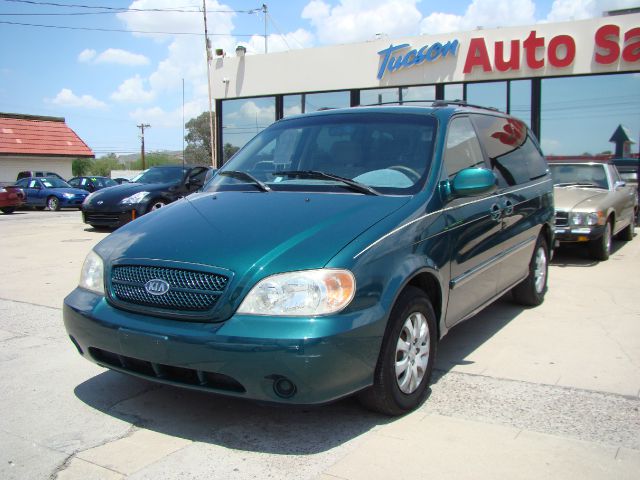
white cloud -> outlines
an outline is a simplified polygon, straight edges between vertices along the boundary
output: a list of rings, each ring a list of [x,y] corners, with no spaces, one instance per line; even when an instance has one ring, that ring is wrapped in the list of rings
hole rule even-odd
[[[554,0],[549,13],[547,17],[547,21],[554,22],[585,19],[601,16],[603,12],[607,11],[635,7],[639,6],[637,0]]]
[[[262,108],[252,101],[245,101],[238,111],[229,114],[225,117],[228,120],[227,127],[243,127],[247,125],[252,125],[256,124],[260,126],[265,126],[269,125],[275,121],[275,106],[272,105],[268,107]]]
[[[182,107],[181,105],[176,108],[168,111],[158,106],[147,108],[139,108],[129,113],[130,118],[138,122],[150,123],[151,127],[170,128],[182,128]],[[184,109],[185,109],[184,117],[186,122],[190,119],[196,117],[208,108],[206,101],[199,100],[195,100],[185,103]]]
[[[473,30],[479,27],[487,28],[501,26],[509,26],[531,24],[536,23],[535,16],[535,5],[532,0],[473,0],[462,16],[440,12],[436,12],[424,18],[420,25],[420,32],[426,34],[449,33],[451,32]]]
[[[332,7],[322,0],[313,0],[303,9],[302,18],[308,19],[315,28],[319,39],[324,43],[346,43],[373,39],[377,33],[382,33],[392,36],[410,35],[418,33],[419,24],[422,17],[416,6],[419,0],[340,0],[339,5]]]
[[[144,87],[144,82],[140,75],[135,75],[135,76],[124,81],[111,96],[112,99],[121,102],[144,103],[153,100],[155,96],[154,92],[145,90]]]
[[[131,66],[140,66],[147,65],[151,62],[146,56],[119,49],[109,48],[99,54],[93,49],[84,49],[78,56],[78,61],[85,63],[99,64],[103,63],[112,64],[117,64]]]
[[[276,34],[268,35],[268,52],[271,53],[304,48],[312,47],[314,42],[314,36],[307,30],[301,28],[293,32],[282,35]],[[264,53],[264,36],[254,34],[248,42],[239,41],[239,45],[246,46],[248,54],[260,54]]]
[[[78,56],[78,61],[85,63],[87,63],[93,59],[96,55],[97,53],[95,50],[91,49],[84,49]]]
[[[71,89],[63,88],[54,99],[46,100],[50,103],[61,106],[68,107],[74,107],[94,109],[99,108],[105,108],[107,104],[87,94],[78,96],[73,93]]]

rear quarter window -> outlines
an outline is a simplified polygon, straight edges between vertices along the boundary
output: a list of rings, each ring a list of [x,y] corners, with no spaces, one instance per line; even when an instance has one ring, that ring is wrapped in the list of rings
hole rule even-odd
[[[499,186],[506,187],[526,183],[546,175],[548,168],[540,150],[530,131],[523,122],[517,119],[492,116],[488,115],[473,115],[473,121],[479,133],[480,139],[490,161],[491,166],[498,178]]]

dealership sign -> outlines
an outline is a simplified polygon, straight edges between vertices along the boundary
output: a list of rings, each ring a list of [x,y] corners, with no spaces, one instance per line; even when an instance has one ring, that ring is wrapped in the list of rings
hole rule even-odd
[[[557,68],[565,68],[571,66],[576,58],[577,47],[575,39],[570,35],[563,34],[546,37],[538,34],[537,30],[531,30],[524,40],[517,39],[506,41],[489,42],[483,37],[470,38],[462,73],[469,74],[479,71],[486,72],[496,72],[518,71],[525,67],[531,70],[541,69],[547,65]],[[620,61],[631,63],[640,61],[640,27],[635,27],[623,32],[618,25],[607,24],[602,26],[595,32],[593,44],[594,48],[593,60],[596,64],[607,65]],[[447,57],[457,57],[460,42],[456,39],[443,44],[438,42],[413,50],[410,44],[392,45],[378,53],[381,58],[377,78],[382,79],[386,72],[394,73],[400,70],[423,64],[428,64]]]

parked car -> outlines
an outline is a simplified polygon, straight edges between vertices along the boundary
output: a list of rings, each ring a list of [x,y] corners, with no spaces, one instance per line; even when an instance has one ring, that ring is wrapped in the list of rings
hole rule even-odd
[[[118,183],[108,177],[96,176],[82,176],[78,177],[74,177],[67,182],[73,187],[78,188],[85,190],[89,192],[93,192],[100,189],[113,186],[118,185]]]
[[[179,165],[162,166],[152,167],[132,179],[131,183],[127,183],[92,193],[82,207],[84,222],[94,227],[105,227],[114,228],[122,225],[151,211],[156,210],[168,204],[201,188],[209,168],[200,166],[183,167]]]
[[[509,290],[518,304],[537,305],[543,301],[547,287],[549,248],[553,243],[553,188],[548,169],[535,138],[522,121],[496,111],[440,101],[429,107],[383,107],[330,110],[282,119],[261,132],[219,170],[204,190],[129,224],[102,240],[86,258],[78,287],[64,300],[64,321],[71,340],[84,357],[105,367],[160,382],[255,400],[293,404],[321,404],[356,392],[365,406],[386,414],[399,415],[417,407],[426,396],[439,338]]]
[[[638,178],[638,173],[640,170],[640,158],[618,158],[616,159],[612,159],[611,161],[617,169],[622,180],[637,191],[639,200],[640,200],[640,192]]]
[[[57,178],[65,182],[65,179],[58,174],[54,172],[44,171],[22,171],[18,173],[16,180],[20,180],[24,178],[37,177],[52,177]]]
[[[48,208],[49,210],[56,211],[62,208],[80,208],[84,200],[89,194],[84,190],[73,188],[66,182],[56,177],[32,177],[19,180],[16,185],[24,190],[26,197],[25,202],[25,206],[41,209]]]
[[[612,164],[598,163],[558,163],[550,165],[554,183],[556,212],[555,227],[556,240],[560,243],[583,243],[587,245],[591,256],[597,260],[608,260],[611,250],[612,237],[617,234],[621,240],[629,241],[633,239],[635,222],[638,208],[638,200],[635,188],[627,185],[621,178],[616,168]]]
[[[129,183],[130,181],[129,179],[121,177],[118,177],[113,179],[117,184]]]
[[[20,207],[24,204],[25,195],[22,189],[16,186],[0,186],[0,210],[5,214],[10,214]]]

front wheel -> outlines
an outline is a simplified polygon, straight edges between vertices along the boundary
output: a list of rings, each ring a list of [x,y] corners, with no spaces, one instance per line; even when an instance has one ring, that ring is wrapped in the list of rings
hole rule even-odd
[[[512,294],[515,301],[519,304],[526,306],[536,306],[542,303],[547,290],[548,270],[548,248],[547,243],[544,237],[540,236],[537,240],[533,255],[530,261],[528,275],[525,280],[512,289]]]
[[[5,214],[11,214],[15,211],[15,207],[2,207],[4,208],[0,208],[1,211]]]
[[[423,291],[414,287],[407,287],[401,294],[392,310],[374,375],[374,382],[372,386],[359,394],[359,400],[366,408],[391,416],[401,415],[416,408],[426,396],[435,358],[437,339],[436,318],[432,305]]]
[[[60,210],[60,202],[58,198],[54,196],[50,196],[47,200],[46,204],[47,208],[51,211],[56,211]]]
[[[611,250],[612,239],[612,235],[611,222],[607,221],[603,234],[601,237],[594,240],[589,243],[589,248],[591,256],[596,260],[605,261],[609,258]]]

